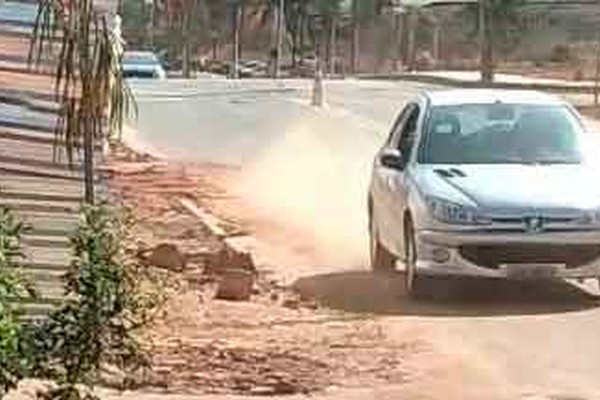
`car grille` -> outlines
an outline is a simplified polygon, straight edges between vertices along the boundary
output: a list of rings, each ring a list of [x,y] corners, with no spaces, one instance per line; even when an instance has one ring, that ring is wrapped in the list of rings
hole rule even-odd
[[[600,246],[596,245],[550,245],[546,244],[540,245],[507,245],[464,245],[459,248],[461,256],[467,260],[479,266],[491,269],[498,269],[500,265],[504,264],[519,263],[535,263],[564,264],[569,268],[576,268],[591,262],[600,256]]]

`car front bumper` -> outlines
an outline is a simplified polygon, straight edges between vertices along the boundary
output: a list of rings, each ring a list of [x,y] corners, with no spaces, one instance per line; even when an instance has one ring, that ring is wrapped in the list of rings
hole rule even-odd
[[[600,231],[569,231],[534,233],[479,231],[446,231],[420,230],[416,236],[419,258],[417,265],[419,272],[432,275],[452,275],[497,278],[591,278],[600,277]],[[516,263],[520,269],[536,266],[536,273],[516,276],[512,268]],[[565,261],[572,254],[577,262]],[[545,265],[552,269],[552,273],[546,274]],[[536,254],[540,254],[540,260],[535,260]],[[532,253],[527,254],[528,249],[532,249]],[[584,248],[585,255],[579,250]],[[563,250],[569,254],[560,254]],[[464,251],[468,248],[469,252]]]

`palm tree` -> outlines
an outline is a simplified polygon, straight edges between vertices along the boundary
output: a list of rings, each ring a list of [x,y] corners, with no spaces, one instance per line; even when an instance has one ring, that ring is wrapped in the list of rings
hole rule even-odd
[[[73,165],[74,154],[83,148],[85,191],[85,202],[94,204],[94,155],[95,143],[108,139],[121,132],[124,120],[135,102],[123,77],[121,65],[122,51],[122,42],[110,27],[106,15],[96,10],[92,0],[39,0],[39,9],[30,48],[29,61],[30,65],[38,65],[43,58],[55,56],[54,49],[58,42],[58,53],[55,80],[55,94],[59,107],[59,116],[55,129],[56,140],[64,143],[69,164]]]

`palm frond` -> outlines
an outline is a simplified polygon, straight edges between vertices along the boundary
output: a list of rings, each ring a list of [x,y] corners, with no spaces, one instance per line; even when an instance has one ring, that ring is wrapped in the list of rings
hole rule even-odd
[[[69,164],[73,165],[75,156],[83,148],[92,148],[92,154],[84,154],[84,162],[93,163],[93,145],[99,140],[106,140],[120,135],[126,118],[130,113],[135,102],[131,91],[123,77],[121,65],[121,40],[109,29],[106,16],[95,10],[93,0],[40,0],[28,58],[31,66],[39,66],[43,58],[53,58],[58,53],[55,63],[54,93],[56,101],[59,105],[59,114],[55,128],[55,159],[60,153],[57,148],[60,143],[64,148]],[[93,185],[88,184],[94,180],[86,171],[86,199],[93,199]]]

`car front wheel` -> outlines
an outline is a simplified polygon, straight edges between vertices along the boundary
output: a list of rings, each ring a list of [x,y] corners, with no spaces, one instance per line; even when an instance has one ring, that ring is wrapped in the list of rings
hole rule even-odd
[[[370,218],[370,227],[369,231],[370,237],[370,257],[371,269],[375,272],[393,272],[395,269],[396,257],[385,248],[380,242],[373,218]]]

